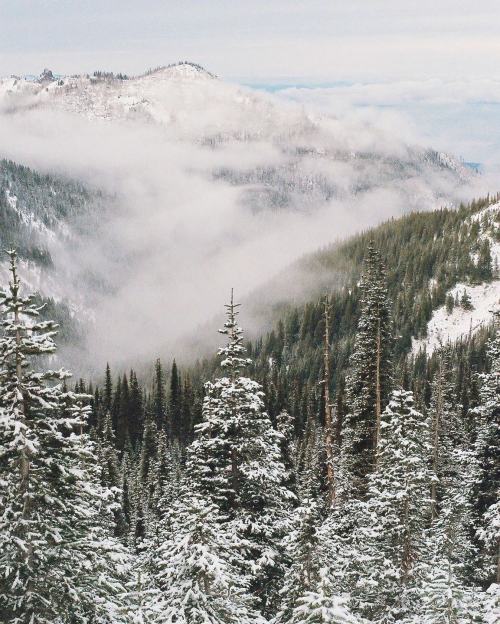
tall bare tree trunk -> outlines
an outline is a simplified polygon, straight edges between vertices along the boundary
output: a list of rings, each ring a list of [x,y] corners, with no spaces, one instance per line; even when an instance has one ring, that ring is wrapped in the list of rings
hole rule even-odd
[[[325,327],[324,334],[324,374],[322,382],[324,389],[324,402],[325,440],[327,467],[328,503],[333,506],[335,504],[336,494],[335,474],[334,469],[333,432],[332,406],[330,400],[330,393],[329,389],[330,377],[330,346],[329,341],[330,319],[330,306],[328,296],[325,296],[324,313],[324,323]]]
[[[437,516],[437,485],[436,480],[438,471],[439,453],[439,444],[440,424],[442,416],[443,404],[442,373],[442,359],[440,354],[439,359],[438,377],[437,392],[437,398],[434,412],[432,415],[432,456],[433,478],[431,486],[431,518],[434,520]]]
[[[381,416],[382,409],[381,408],[381,331],[380,310],[378,314],[377,328],[376,351],[376,376],[375,399],[375,427],[373,441],[373,447],[375,458],[377,457],[377,450],[380,436]]]

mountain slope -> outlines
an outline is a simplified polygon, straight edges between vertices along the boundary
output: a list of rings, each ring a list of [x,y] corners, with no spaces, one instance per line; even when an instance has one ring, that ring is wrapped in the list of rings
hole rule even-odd
[[[500,285],[494,261],[490,261],[491,275],[484,276],[485,264],[478,253],[486,239],[497,241],[500,218],[500,203],[497,199],[486,198],[455,210],[442,210],[429,213],[416,213],[383,224],[360,235],[304,258],[277,280],[268,284],[268,289],[279,288],[279,281],[288,286],[295,278],[310,284],[307,303],[292,304],[285,294],[276,304],[266,303],[262,292],[257,291],[242,308],[241,321],[244,327],[248,316],[259,313],[266,322],[274,318],[274,327],[263,336],[250,342],[249,349],[254,361],[253,373],[264,384],[268,397],[268,407],[273,417],[286,407],[295,418],[301,431],[308,413],[318,413],[321,397],[321,387],[317,385],[321,377],[324,327],[323,320],[324,294],[329,293],[331,306],[331,326],[330,330],[332,369],[331,391],[342,399],[342,390],[359,318],[359,281],[364,256],[370,240],[379,249],[387,272],[388,291],[393,310],[395,359],[398,364],[398,375],[411,375],[413,365],[420,384],[427,373],[432,374],[432,364],[427,364],[428,356],[432,355],[435,326],[439,329],[443,342],[461,339],[454,348],[467,363],[469,376],[484,368],[484,341],[491,328],[490,306],[485,304],[483,295],[492,293],[489,302],[499,302]],[[447,319],[440,316],[449,294],[464,284],[469,293],[481,292],[481,297],[473,300],[477,307],[472,311],[463,310],[459,301],[455,307],[453,315],[472,315],[478,321],[470,334],[468,322],[465,332],[454,333]],[[211,359],[201,363],[191,371],[192,377],[200,381],[211,377],[217,369],[217,360]],[[409,365],[405,362],[413,347],[413,356]]]
[[[47,71],[37,80],[10,78],[0,81],[0,132],[5,138],[0,147],[0,155],[30,166],[32,171],[2,186],[3,213],[21,233],[12,243],[26,248],[25,257],[43,254],[52,286],[46,289],[35,271],[28,281],[43,293],[50,292],[92,321],[87,328],[89,356],[102,363],[112,352],[125,361],[171,352],[182,336],[193,336],[194,328],[213,316],[231,284],[238,293],[248,293],[291,264],[297,257],[382,221],[415,210],[433,210],[442,205],[456,205],[472,192],[475,176],[451,157],[405,142],[401,138],[353,116],[342,118],[312,115],[298,107],[286,105],[270,96],[219,80],[198,66],[182,63],[132,78],[100,72],[93,76],[56,76]],[[287,303],[297,296],[308,297],[325,267],[318,267],[314,277],[288,282],[282,297]],[[122,340],[136,331],[138,317],[146,328],[140,343]],[[64,191],[45,179],[46,174],[69,185]],[[31,189],[36,183],[48,204],[44,207]]]
[[[0,111],[12,114],[29,111],[57,110],[99,121],[154,125],[170,140],[191,142],[214,149],[233,144],[251,144],[256,149],[264,143],[270,147],[248,166],[245,162],[213,167],[212,175],[244,189],[242,200],[254,209],[291,207],[301,210],[309,209],[334,198],[342,199],[365,194],[372,189],[391,186],[391,191],[405,200],[408,209],[432,208],[457,196],[455,187],[468,183],[473,176],[470,170],[449,155],[407,144],[398,138],[355,118],[338,119],[313,115],[298,107],[286,105],[268,95],[224,82],[197,65],[182,63],[155,70],[134,78],[124,78],[100,72],[92,76],[64,76],[54,79],[49,71],[36,81],[15,77],[0,81]]]

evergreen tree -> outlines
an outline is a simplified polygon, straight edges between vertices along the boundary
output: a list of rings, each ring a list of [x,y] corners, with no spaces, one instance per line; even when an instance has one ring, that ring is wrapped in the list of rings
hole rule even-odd
[[[108,362],[106,366],[105,376],[105,380],[103,396],[103,410],[104,414],[111,411],[112,407],[113,393],[113,387],[110,367]]]
[[[432,474],[428,466],[430,431],[428,419],[414,409],[414,400],[411,392],[400,389],[393,392],[391,399],[382,416],[380,438],[376,456],[376,466],[374,472],[370,475],[366,502],[358,504],[361,516],[360,533],[355,538],[364,555],[361,574],[356,583],[355,598],[372,622],[382,622],[401,619],[412,613],[414,609],[412,598],[416,581],[415,564],[423,554],[425,545],[425,530],[431,514],[430,487]]]
[[[320,571],[320,581],[314,591],[308,591],[298,599],[298,603],[293,612],[291,619],[286,621],[290,624],[362,624],[362,620],[355,616],[349,608],[345,598],[335,593],[332,587],[329,577],[327,568]]]
[[[168,403],[168,426],[170,440],[176,439],[178,440],[182,439],[184,431],[184,424],[182,421],[182,389],[180,375],[179,376],[177,365],[174,358],[172,366],[170,378],[169,398]]]
[[[92,443],[85,431],[90,407],[77,403],[82,397],[64,391],[60,382],[68,376],[64,370],[37,372],[32,367],[37,357],[54,353],[55,324],[39,320],[40,309],[35,306],[33,298],[21,296],[16,264],[16,252],[10,251],[10,288],[1,294],[3,336],[0,340],[1,371],[0,376],[0,611],[3,621],[19,624],[46,624],[94,621],[111,623],[122,621],[117,596],[123,589],[120,580],[127,559],[123,549],[111,538],[113,493],[99,484],[99,467]]]
[[[241,572],[243,565],[240,552],[234,548],[233,537],[227,530],[228,526],[217,506],[201,497],[194,491],[192,481],[188,487],[184,485],[182,498],[175,502],[168,514],[168,535],[155,556],[154,571],[155,586],[158,590],[153,607],[154,615],[150,620],[156,624],[245,624],[264,623],[263,619],[254,611],[249,594],[248,580]]]
[[[122,537],[126,536],[128,532],[128,527],[122,506],[123,498],[122,487],[122,479],[112,422],[111,415],[108,411],[104,420],[103,431],[98,444],[98,453],[99,465],[101,468],[101,484],[112,492],[114,497],[114,504],[113,509],[115,521],[115,535]]]
[[[159,431],[165,429],[167,424],[166,419],[166,409],[165,382],[163,368],[160,359],[158,358],[155,364],[154,382],[153,389],[153,411],[156,421],[156,425]]]
[[[281,599],[279,612],[274,621],[278,624],[283,624],[291,622],[297,606],[306,593],[312,590],[318,586],[320,567],[321,563],[318,552],[318,544],[317,529],[320,523],[320,512],[318,503],[313,500],[304,500],[300,506],[293,513],[292,528],[285,541],[287,555],[290,565],[286,573],[283,586],[280,591]]]
[[[381,414],[388,402],[392,377],[392,327],[385,272],[379,253],[370,242],[365,260],[364,270],[360,285],[360,314],[353,352],[350,361],[351,371],[347,380],[347,396],[349,412],[346,416],[343,440],[346,456],[350,458],[350,468],[354,488],[358,490],[364,486],[364,479],[368,471],[373,468],[375,452],[378,444]]]
[[[198,459],[198,465],[195,472],[203,495],[213,502],[223,515],[227,515],[237,535],[249,544],[246,554],[246,565],[252,573],[251,591],[259,598],[264,614],[273,610],[276,599],[276,584],[283,570],[281,540],[289,506],[294,495],[283,485],[286,479],[286,472],[280,456],[281,435],[273,429],[270,421],[263,409],[262,391],[258,383],[239,373],[250,362],[245,356],[242,331],[237,322],[237,305],[232,301],[227,307],[227,320],[221,332],[228,336],[227,345],[219,350],[222,360],[221,365],[228,375],[207,384],[202,423],[196,427],[197,438],[189,449]]]
[[[485,578],[490,582],[494,581],[500,585],[500,535],[495,535],[495,527],[498,532],[498,526],[491,517],[492,511],[498,508],[500,476],[500,313],[496,312],[494,319],[495,323],[493,338],[488,342],[487,357],[490,365],[489,371],[480,375],[479,404],[473,411],[476,418],[476,428],[477,432],[475,444],[476,455],[479,463],[478,476],[475,492],[477,500],[477,507],[480,515],[479,530],[479,535],[485,548],[482,554],[485,561],[484,570]]]
[[[490,242],[488,238],[484,238],[481,242],[479,248],[477,263],[476,268],[477,277],[479,282],[492,280],[492,262],[491,247]]]
[[[462,295],[460,299],[460,304],[463,309],[469,311],[473,309],[471,298],[469,294],[465,288]]]
[[[130,375],[130,394],[128,416],[128,424],[130,440],[134,448],[136,448],[141,440],[144,416],[143,411],[143,399],[141,389],[138,382],[136,373],[131,370]]]
[[[120,388],[117,400],[116,434],[116,446],[121,450],[130,442],[129,427],[130,403],[130,396],[128,380],[125,374],[124,374],[119,387]]]

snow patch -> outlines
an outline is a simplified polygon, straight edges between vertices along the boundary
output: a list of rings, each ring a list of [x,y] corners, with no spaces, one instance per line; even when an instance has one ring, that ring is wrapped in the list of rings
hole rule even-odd
[[[427,337],[418,340],[413,337],[412,344],[412,351],[415,355],[421,350],[426,350],[429,356],[444,343],[457,341],[471,335],[480,328],[489,324],[492,319],[492,311],[500,308],[500,280],[496,280],[489,283],[485,283],[475,286],[462,283],[457,284],[449,293],[454,297],[458,295],[459,299],[465,289],[471,299],[473,310],[466,310],[459,306],[455,306],[451,314],[447,313],[446,306],[442,306],[435,311],[427,326]]]
[[[492,312],[500,308],[500,280],[496,279],[491,282],[487,282],[477,285],[459,283],[447,293],[455,299],[460,299],[465,290],[470,297],[473,309],[467,310],[456,304],[450,315],[444,305],[434,311],[427,327],[427,337],[419,339],[412,338],[412,353],[416,354],[423,349],[430,355],[443,344],[450,342],[455,342],[472,334],[482,327],[488,325],[492,319]],[[497,231],[495,221],[500,212],[500,202],[496,202],[475,213],[468,220],[471,224],[476,222],[482,223],[485,216],[491,217],[492,223],[483,231],[479,232],[478,241],[489,239],[493,267],[500,265],[500,243],[492,234]],[[437,282],[432,278],[428,287],[431,288]],[[471,254],[473,261],[477,261],[477,254]]]

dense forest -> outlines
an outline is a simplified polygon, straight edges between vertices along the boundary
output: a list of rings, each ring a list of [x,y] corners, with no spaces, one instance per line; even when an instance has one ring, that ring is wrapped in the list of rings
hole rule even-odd
[[[103,379],[70,381],[67,370],[49,370],[57,328],[37,297],[24,292],[17,273],[17,254],[10,251],[10,282],[0,295],[0,571],[0,614],[2,621],[22,624],[111,623],[160,624],[332,623],[491,623],[499,621],[500,550],[500,312],[496,309],[478,331],[428,351],[415,348],[415,338],[424,338],[433,312],[445,306],[448,312],[473,306],[466,289],[499,279],[494,245],[500,238],[498,198],[486,198],[456,209],[409,214],[303,259],[311,273],[328,270],[336,279],[324,293],[306,304],[280,306],[274,328],[257,341],[243,340],[244,311],[231,295],[223,328],[224,344],[216,355],[180,369],[175,361],[156,360],[152,378],[107,367]],[[456,284],[466,284],[459,297],[450,295]]]

